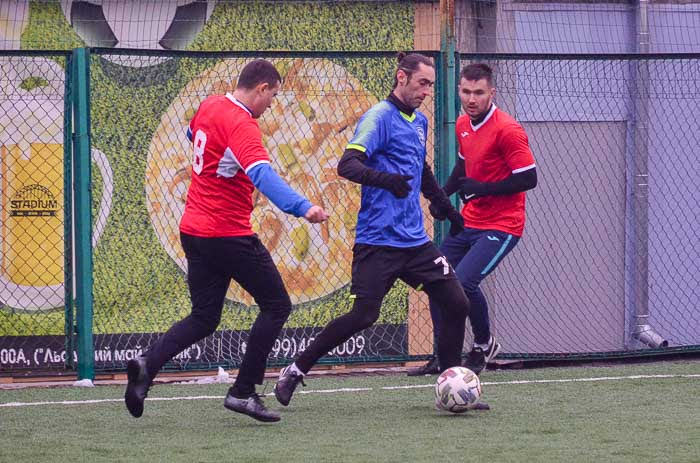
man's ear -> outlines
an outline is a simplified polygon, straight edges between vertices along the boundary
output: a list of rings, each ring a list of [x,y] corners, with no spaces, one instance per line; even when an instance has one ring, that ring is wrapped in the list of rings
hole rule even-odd
[[[270,86],[269,83],[265,82],[261,82],[256,86],[256,90],[260,93],[264,93],[265,90],[268,90]]]
[[[400,68],[397,72],[397,82],[401,83],[401,85],[405,85],[405,84],[407,80],[407,75],[405,71],[401,69]]]

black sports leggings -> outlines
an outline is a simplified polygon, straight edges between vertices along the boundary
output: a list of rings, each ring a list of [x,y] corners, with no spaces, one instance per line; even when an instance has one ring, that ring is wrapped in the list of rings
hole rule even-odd
[[[188,262],[187,280],[192,302],[191,314],[175,324],[151,346],[146,355],[148,373],[152,379],[164,364],[186,348],[213,333],[219,324],[226,293],[232,278],[255,299],[260,311],[251,329],[246,351],[234,386],[243,391],[254,392],[254,384],[262,384],[267,358],[276,339],[291,310],[291,302],[280,275],[268,251],[256,236],[224,238],[201,238],[181,233],[181,240]]]
[[[438,281],[428,284],[423,288],[429,297],[435,299],[443,310],[440,329],[441,335],[438,341],[438,357],[440,365],[444,369],[460,364],[465,328],[465,323],[469,308],[469,303],[459,282],[455,279]],[[373,325],[379,317],[382,298],[371,298],[358,296],[349,312],[331,321],[307,348],[296,360],[296,364],[302,372],[307,373],[322,356],[347,340],[356,333]]]

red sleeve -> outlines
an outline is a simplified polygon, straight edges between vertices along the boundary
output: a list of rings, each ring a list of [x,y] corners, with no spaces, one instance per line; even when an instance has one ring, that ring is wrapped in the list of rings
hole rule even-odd
[[[527,134],[519,124],[507,126],[502,133],[502,143],[505,160],[512,173],[516,173],[530,167],[535,165],[535,160],[529,145]]]
[[[236,127],[230,135],[227,141],[227,146],[231,147],[232,151],[238,162],[245,172],[254,164],[261,162],[269,162],[269,156],[267,151],[263,144],[261,132],[256,121],[252,120]]]
[[[464,137],[460,136],[466,129],[466,121],[468,121],[467,116],[462,115],[458,117],[455,126],[455,135],[457,142],[457,154],[458,158],[465,160],[464,155],[462,152],[462,141]]]

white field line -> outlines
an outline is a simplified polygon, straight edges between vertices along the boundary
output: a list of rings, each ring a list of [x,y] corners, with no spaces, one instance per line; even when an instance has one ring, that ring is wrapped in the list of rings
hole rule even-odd
[[[678,374],[674,375],[643,375],[615,376],[580,378],[528,380],[519,380],[495,382],[484,382],[481,384],[489,386],[512,385],[558,383],[595,382],[643,379],[645,380],[679,378],[700,378],[700,374]],[[49,405],[80,405],[119,402],[123,402],[122,398],[116,399],[99,399],[72,401],[15,402],[0,403],[0,408],[7,407],[19,407]],[[369,392],[376,388],[367,388],[345,388],[314,390],[299,390],[297,394],[320,394],[358,392]],[[212,399],[221,400],[224,396],[182,396],[178,397],[158,397],[146,398],[150,401],[208,400]],[[434,384],[424,384],[420,385],[390,386],[377,387],[376,390],[393,390],[427,388],[433,388]],[[267,398],[274,393],[266,393]]]

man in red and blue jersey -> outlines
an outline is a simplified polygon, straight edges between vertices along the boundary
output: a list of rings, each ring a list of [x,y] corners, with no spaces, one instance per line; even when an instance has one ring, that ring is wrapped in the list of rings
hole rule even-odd
[[[338,165],[338,175],[362,185],[361,201],[353,250],[351,297],[354,301],[350,311],[330,322],[293,364],[282,370],[274,391],[279,403],[288,405],[294,391],[305,375],[320,358],[358,332],[373,325],[379,316],[382,300],[398,278],[417,289],[422,289],[441,304],[441,335],[438,345],[438,357],[445,368],[459,365],[469,303],[450,265],[427,235],[419,200],[420,192],[453,221],[452,234],[463,229],[462,219],[439,186],[426,160],[427,117],[416,109],[432,91],[435,79],[435,72],[432,61],[424,55],[414,54],[400,55],[393,90],[389,97],[369,109],[360,119],[353,138],[348,145]]]
[[[440,248],[454,269],[471,303],[470,320],[474,337],[474,344],[463,365],[479,374],[498,353],[501,347],[491,333],[487,302],[479,286],[482,280],[491,273],[508,253],[515,247],[524,231],[526,191],[537,185],[535,162],[525,131],[516,120],[493,104],[495,92],[492,69],[481,63],[466,65],[461,72],[458,91],[465,115],[459,117],[456,123],[456,136],[460,147],[457,161],[444,190],[448,196],[458,191],[464,205],[461,212],[465,227],[462,232],[446,238]],[[436,340],[441,337],[441,302],[431,297],[430,306]],[[426,364],[408,373],[409,375],[434,374],[442,370],[439,360],[435,357]],[[431,214],[438,219],[447,219],[447,213],[431,206]]]
[[[187,135],[193,145],[192,178],[180,227],[181,243],[187,259],[187,278],[192,304],[192,313],[174,325],[141,356],[127,363],[128,382],[125,397],[126,406],[134,417],[141,417],[145,398],[154,378],[164,364],[186,348],[213,333],[219,324],[227,290],[232,279],[252,295],[260,311],[250,331],[247,347],[236,380],[225,398],[224,407],[248,415],[260,421],[280,421],[280,414],[265,407],[255,388],[255,384],[262,384],[268,355],[291,310],[291,302],[281,277],[269,253],[252,229],[250,221],[253,205],[253,194],[255,187],[283,211],[313,223],[323,222],[328,216],[324,210],[297,193],[271,168],[268,153],[264,146],[257,120],[270,106],[280,87],[281,77],[273,65],[265,60],[253,60],[242,69],[233,94],[211,96],[204,100],[190,122]]]

